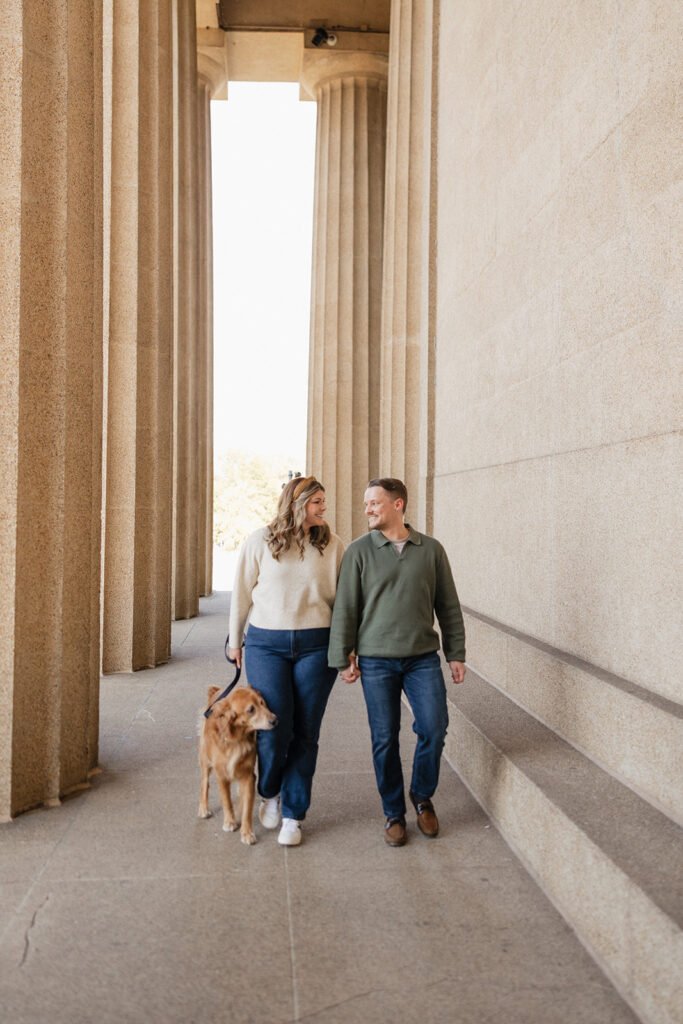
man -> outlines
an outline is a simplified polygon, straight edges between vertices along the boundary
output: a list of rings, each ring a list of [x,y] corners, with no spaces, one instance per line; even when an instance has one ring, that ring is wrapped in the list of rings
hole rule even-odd
[[[440,762],[448,721],[445,685],[438,655],[439,637],[434,627],[435,613],[439,623],[444,649],[454,683],[462,682],[465,675],[465,639],[463,619],[447,555],[439,542],[412,529],[403,519],[408,499],[405,485],[396,478],[371,479],[364,498],[370,533],[352,543],[343,557],[332,619],[328,660],[349,684],[361,677],[371,731],[374,769],[386,819],[384,837],[389,846],[404,846],[406,836],[404,784],[399,751],[401,692],[405,692],[414,714],[413,730],[418,736],[413,764],[410,798],[416,810],[418,827],[426,837],[436,838],[439,826],[431,799],[438,784]]]

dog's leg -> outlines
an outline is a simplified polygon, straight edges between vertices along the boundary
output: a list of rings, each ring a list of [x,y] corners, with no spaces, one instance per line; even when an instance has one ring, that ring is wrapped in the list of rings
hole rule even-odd
[[[253,845],[256,841],[252,826],[253,807],[255,792],[255,776],[253,773],[241,779],[241,842],[248,845]]]
[[[211,768],[210,764],[204,758],[200,759],[202,773],[199,808],[198,811],[198,816],[205,819],[211,817],[212,813],[209,808],[208,803],[209,783],[209,779]]]
[[[231,796],[230,788],[230,784],[217,770],[216,777],[220,792],[224,818],[223,825],[223,831],[234,832],[237,828]]]

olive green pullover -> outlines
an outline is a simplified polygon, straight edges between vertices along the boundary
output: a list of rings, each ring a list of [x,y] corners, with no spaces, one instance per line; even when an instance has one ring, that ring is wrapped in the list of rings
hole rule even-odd
[[[348,655],[354,651],[361,657],[409,657],[436,651],[440,646],[438,634],[434,627],[434,615],[438,619],[446,660],[465,661],[465,633],[461,609],[446,552],[439,542],[408,527],[410,534],[401,553],[378,529],[350,544],[342,560],[332,618],[328,657],[329,665],[341,670],[348,667]]]

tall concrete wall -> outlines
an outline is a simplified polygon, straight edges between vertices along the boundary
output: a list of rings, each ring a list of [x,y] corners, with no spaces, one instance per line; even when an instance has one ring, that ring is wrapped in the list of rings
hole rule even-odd
[[[681,651],[675,648],[676,535],[675,462],[679,448],[675,402],[677,369],[676,241],[681,153],[675,134],[675,78],[681,7],[674,3],[561,2],[553,0],[521,5],[492,0],[478,6],[461,1],[441,5],[438,176],[439,180],[435,528],[452,555],[464,604],[500,622],[663,695],[675,698]]]
[[[680,1012],[681,901],[677,899],[675,855],[683,812],[680,748],[683,719],[679,678],[677,499],[680,435],[675,399],[682,361],[675,343],[679,321],[681,146],[676,136],[676,72],[680,65],[680,5],[668,2],[464,2],[441,3],[438,39],[437,244],[434,529],[449,551],[466,617],[469,672],[465,685],[452,690],[447,756],[546,891],[641,1018],[651,1024],[674,1024]]]

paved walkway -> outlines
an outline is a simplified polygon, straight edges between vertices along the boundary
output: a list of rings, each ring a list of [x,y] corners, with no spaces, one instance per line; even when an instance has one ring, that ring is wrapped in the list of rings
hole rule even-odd
[[[200,618],[174,625],[174,660],[162,669],[103,679],[101,766],[91,790],[68,799],[61,808],[33,812],[0,829],[0,1018],[8,1024],[247,1024],[384,1022],[478,1024],[634,1024],[633,1016],[538,889],[446,763],[436,803],[443,830],[438,841],[426,841],[411,824],[409,842],[403,849],[388,849],[382,839],[382,817],[371,768],[369,738],[360,686],[335,685],[324,725],[312,807],[301,848],[285,850],[256,822],[257,846],[243,847],[237,834],[222,833],[220,814],[204,822],[196,817],[199,788],[195,724],[208,684],[227,678],[222,646],[226,626],[227,594],[203,600]],[[407,719],[404,728],[405,757],[412,755],[412,735]],[[211,787],[212,806],[219,807],[217,791]]]

